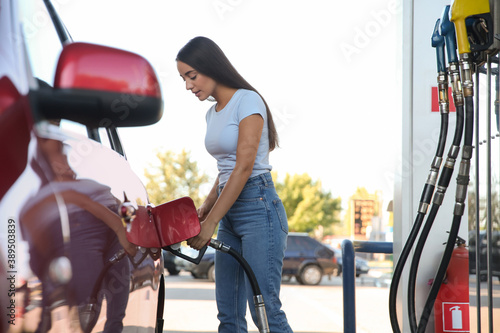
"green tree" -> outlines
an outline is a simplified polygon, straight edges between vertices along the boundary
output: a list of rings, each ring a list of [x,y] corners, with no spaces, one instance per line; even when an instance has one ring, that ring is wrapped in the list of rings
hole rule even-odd
[[[146,187],[150,200],[153,204],[157,205],[185,196],[190,196],[198,208],[204,200],[200,192],[200,187],[208,182],[208,176],[204,173],[200,172],[196,162],[191,160],[190,153],[183,150],[178,154],[171,151],[167,151],[157,152],[156,156],[157,158],[144,172],[147,182]]]
[[[277,181],[277,174],[273,171],[273,177],[275,181],[277,191],[283,202],[288,219],[290,231],[305,232],[311,232],[319,226],[328,227],[339,222],[339,215],[341,208],[341,198],[332,198],[331,192],[323,191],[320,180],[315,181],[306,173],[299,175],[297,174],[291,175],[287,173],[283,182]]]

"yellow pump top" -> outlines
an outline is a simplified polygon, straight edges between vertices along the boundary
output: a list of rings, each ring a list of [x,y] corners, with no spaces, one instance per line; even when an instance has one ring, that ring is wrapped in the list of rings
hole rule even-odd
[[[468,17],[475,15],[485,14],[490,12],[489,0],[453,0],[451,5],[450,12],[450,21],[454,23],[457,37],[458,50],[459,54],[470,53],[470,45],[468,39],[465,21]]]

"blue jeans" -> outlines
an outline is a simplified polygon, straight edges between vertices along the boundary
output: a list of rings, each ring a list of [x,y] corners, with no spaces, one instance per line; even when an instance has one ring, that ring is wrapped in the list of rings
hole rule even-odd
[[[287,332],[292,332],[284,312],[281,308],[281,302],[279,298],[281,282],[282,267],[288,232],[288,224],[285,211],[282,203],[276,192],[270,173],[265,173],[249,179],[235,203],[220,222],[217,239],[230,246],[244,257],[256,276],[265,304],[270,331],[274,333]],[[247,332],[246,313],[246,305],[248,299],[253,321],[257,324],[252,289],[244,270],[235,259],[228,254],[217,250],[215,258],[216,297],[218,310],[219,332],[236,333],[242,333]],[[218,195],[222,191],[223,185],[218,187]]]

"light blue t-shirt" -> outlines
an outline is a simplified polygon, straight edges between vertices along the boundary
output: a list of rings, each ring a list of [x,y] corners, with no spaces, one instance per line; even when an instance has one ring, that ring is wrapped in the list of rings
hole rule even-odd
[[[219,184],[224,184],[228,179],[234,168],[236,161],[236,154],[239,129],[239,123],[245,118],[254,114],[260,114],[264,120],[264,123],[259,145],[251,177],[270,171],[272,167],[269,163],[269,149],[268,128],[266,108],[262,99],[256,92],[243,89],[237,90],[228,103],[223,109],[217,112],[214,104],[208,111],[206,115],[207,129],[205,140],[205,145],[207,150],[217,161],[217,165],[219,172]]]

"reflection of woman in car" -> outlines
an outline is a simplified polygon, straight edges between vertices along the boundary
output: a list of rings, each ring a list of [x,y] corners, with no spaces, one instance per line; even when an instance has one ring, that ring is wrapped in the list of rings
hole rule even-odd
[[[63,296],[68,301],[70,306],[77,305],[81,308],[87,303],[97,280],[106,262],[123,247],[129,254],[135,254],[137,248],[126,239],[126,232],[119,217],[116,213],[119,202],[110,192],[110,188],[91,180],[76,180],[76,175],[69,166],[62,142],[52,139],[38,138],[36,155],[30,164],[41,181],[41,188],[25,205],[20,217],[23,233],[30,245],[30,262],[33,272],[42,280],[44,313],[39,329],[43,331],[50,327],[50,312],[44,309],[61,299],[60,291],[65,289]],[[104,294],[107,301],[107,319],[104,332],[120,332],[123,327],[122,321],[128,300],[130,268],[127,260],[122,260],[112,266],[101,285],[99,305]],[[70,257],[72,275],[67,287],[61,286],[53,271],[49,271],[49,265],[60,257]]]
[[[187,242],[191,247],[199,249],[208,243],[218,224],[218,239],[241,253],[252,268],[259,284],[266,306],[270,330],[275,333],[291,331],[279,298],[282,268],[288,228],[285,210],[276,192],[270,173],[269,154],[278,144],[277,133],[267,104],[251,85],[236,71],[219,47],[208,38],[198,37],[193,39],[180,50],[177,57],[177,67],[186,84],[186,89],[191,90],[200,101],[212,97],[217,102],[206,113],[207,127],[205,145],[210,154],[216,158],[219,174],[209,195],[198,211],[202,225],[200,234]],[[220,321],[219,332],[247,332],[245,316],[247,300],[252,300],[253,294],[249,283],[245,281],[244,271],[233,258],[224,253],[216,252],[215,264],[216,296]],[[256,324],[255,308],[250,307],[253,319]]]

